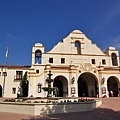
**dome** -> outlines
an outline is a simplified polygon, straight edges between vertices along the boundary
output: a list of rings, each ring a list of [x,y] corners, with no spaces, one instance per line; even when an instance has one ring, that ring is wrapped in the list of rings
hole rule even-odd
[[[35,46],[44,46],[40,43],[36,43]]]
[[[75,30],[71,33],[83,33],[79,30]]]

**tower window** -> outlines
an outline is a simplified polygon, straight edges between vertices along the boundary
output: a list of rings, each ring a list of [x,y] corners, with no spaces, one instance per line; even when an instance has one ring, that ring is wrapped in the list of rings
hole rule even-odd
[[[35,55],[35,63],[40,64],[41,64],[41,60],[42,52],[40,50],[36,50]]]
[[[81,46],[80,41],[75,41],[75,46],[77,49],[77,54],[81,54]]]
[[[117,56],[115,53],[112,53],[111,56],[112,60],[112,64],[113,66],[117,66],[118,65]]]
[[[95,59],[92,59],[92,64],[95,64]]]
[[[61,58],[61,63],[65,63],[65,58]]]
[[[49,58],[49,63],[53,63],[53,58]]]

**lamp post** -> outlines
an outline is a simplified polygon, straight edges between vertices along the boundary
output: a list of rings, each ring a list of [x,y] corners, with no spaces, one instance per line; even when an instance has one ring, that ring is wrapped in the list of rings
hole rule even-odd
[[[7,74],[6,70],[7,66],[8,52],[8,47],[7,45],[6,55],[5,53],[6,61],[4,68],[5,66],[5,72],[3,72],[4,74],[3,73],[4,78],[3,83],[3,91],[2,95],[4,98],[5,88],[5,83]],[[2,67],[2,69],[3,69],[3,68]]]
[[[2,97],[4,97],[5,89],[5,82],[7,74],[6,71],[6,67],[8,66],[5,66],[5,71],[5,73],[3,69],[4,69],[3,65],[2,68],[2,73],[4,78],[3,79],[3,86]]]

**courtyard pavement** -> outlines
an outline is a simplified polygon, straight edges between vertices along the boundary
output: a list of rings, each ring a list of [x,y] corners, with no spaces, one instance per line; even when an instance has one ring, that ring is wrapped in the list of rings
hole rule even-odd
[[[93,110],[94,111],[84,112],[68,113],[56,114],[36,116],[28,115],[16,114],[8,113],[4,113],[0,112],[0,120],[120,120],[120,97],[117,98],[115,97],[111,98],[102,98],[102,100],[103,104],[99,107]]]

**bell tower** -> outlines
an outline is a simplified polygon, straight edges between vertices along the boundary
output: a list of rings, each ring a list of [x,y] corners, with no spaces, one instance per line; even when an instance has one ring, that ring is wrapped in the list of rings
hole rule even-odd
[[[36,43],[32,48],[32,65],[37,64],[42,64],[42,53],[44,53],[44,46],[40,43]]]

